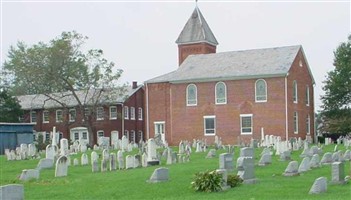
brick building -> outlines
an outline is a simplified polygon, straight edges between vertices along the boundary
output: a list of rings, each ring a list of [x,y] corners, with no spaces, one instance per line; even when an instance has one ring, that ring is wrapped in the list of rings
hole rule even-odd
[[[34,129],[36,133],[36,137],[42,133],[44,140],[48,141],[53,138],[50,133],[55,126],[60,138],[66,138],[73,142],[76,140],[83,140],[88,143],[91,142],[89,138],[93,139],[92,144],[96,144],[98,137],[110,137],[110,142],[117,137],[120,139],[124,134],[128,137],[130,141],[137,142],[141,139],[144,139],[144,115],[143,111],[144,107],[144,90],[142,85],[138,86],[136,82],[133,82],[133,86],[129,86],[121,90],[107,91],[103,91],[100,98],[94,97],[101,91],[92,90],[87,93],[83,91],[77,91],[77,95],[82,102],[85,102],[83,108],[79,107],[77,102],[72,95],[64,95],[60,100],[64,105],[58,103],[44,95],[26,95],[17,97],[22,108],[25,112],[22,121],[27,122],[35,123]],[[91,101],[99,100],[99,104],[92,104]],[[92,132],[92,138],[87,134]]]
[[[169,73],[149,80],[145,82],[146,136],[153,137],[159,133],[170,145],[176,145],[182,140],[202,139],[206,138],[208,142],[213,142],[216,135],[221,138],[224,143],[236,144],[239,140],[247,143],[252,138],[261,140],[261,133],[279,136],[284,140],[294,137],[313,138],[314,132],[314,80],[301,45],[216,53],[217,40],[197,6],[176,41],[178,45],[179,66],[176,70]]]

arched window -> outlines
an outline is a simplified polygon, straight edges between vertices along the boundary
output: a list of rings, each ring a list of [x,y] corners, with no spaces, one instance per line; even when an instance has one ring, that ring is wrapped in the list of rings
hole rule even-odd
[[[258,102],[266,102],[267,100],[267,84],[265,80],[261,79],[260,79],[256,81],[255,86],[255,101]]]
[[[297,83],[295,79],[293,82],[293,102],[296,103],[298,102],[297,87]]]
[[[186,99],[187,101],[187,106],[196,106],[197,104],[197,89],[196,85],[193,84],[189,84],[187,87]]]
[[[218,82],[215,87],[215,92],[216,104],[226,104],[227,102],[227,97],[226,86],[224,82]]]

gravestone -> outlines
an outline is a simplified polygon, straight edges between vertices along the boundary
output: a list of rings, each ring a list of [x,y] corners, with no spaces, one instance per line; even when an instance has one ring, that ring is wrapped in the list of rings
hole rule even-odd
[[[290,161],[288,165],[283,174],[285,176],[295,176],[299,175],[298,170],[298,166],[299,166],[297,161]]]
[[[141,159],[141,163],[142,167],[147,167],[148,166],[147,161],[147,154],[144,152],[142,155]]]
[[[66,138],[62,138],[60,141],[60,154],[61,156],[66,155],[68,155],[69,154],[68,141]]]
[[[78,166],[79,164],[78,158],[74,158],[73,163],[74,166]]]
[[[183,154],[185,151],[185,146],[182,140],[179,144],[179,148],[178,152],[179,154]]]
[[[94,161],[98,162],[99,155],[98,157],[98,155],[94,150],[91,154],[91,163],[92,165]]]
[[[23,200],[24,198],[24,189],[23,185],[19,184],[10,184],[6,185],[0,186],[0,199],[3,200]]]
[[[268,165],[272,163],[272,156],[268,153],[264,154],[261,156],[261,158],[258,163],[259,166],[264,166]]]
[[[280,155],[280,160],[283,161],[287,161],[291,160],[291,155],[290,151],[283,151]]]
[[[196,145],[196,151],[194,152],[202,152],[201,142],[199,140]]]
[[[141,156],[137,154],[138,155],[134,155],[134,168],[137,168],[141,166]]]
[[[309,157],[305,157],[300,164],[299,169],[298,167],[298,172],[300,173],[305,172],[309,170],[310,170],[310,161]]]
[[[351,159],[351,151],[350,150],[346,150],[343,156],[343,159],[346,161],[350,161]]]
[[[310,167],[313,168],[317,168],[321,167],[319,156],[318,154],[314,154],[311,159],[310,163]]]
[[[36,155],[36,148],[34,144],[29,144],[28,147],[28,156],[32,157]]]
[[[261,156],[265,154],[267,154],[272,155],[273,153],[271,151],[269,147],[265,147],[261,153]]]
[[[166,164],[168,165],[173,164],[173,160],[172,156],[173,152],[171,148],[169,146],[167,149],[167,159]]]
[[[39,179],[39,174],[40,176],[39,170],[35,169],[24,169],[21,174],[19,180],[25,181],[33,179]]]
[[[88,157],[86,153],[83,153],[81,156],[81,165],[88,165],[89,163]]]
[[[327,191],[327,178],[325,177],[320,177],[316,179],[313,184],[309,192],[309,194],[317,194],[322,193]]]
[[[118,169],[124,169],[124,161],[123,150],[118,150],[117,155]]]
[[[344,176],[345,178],[344,167],[344,163],[342,162],[336,162],[332,163],[332,178],[331,182],[335,184],[343,184],[345,183]]]
[[[229,172],[233,171],[234,166],[233,165],[233,155],[228,153],[222,153],[221,155],[220,153],[219,160],[219,169],[225,169]]]
[[[98,172],[99,170],[99,165],[97,160],[93,160],[95,161],[92,161],[92,172]]]
[[[300,157],[312,156],[311,155],[311,150],[307,147],[308,148],[304,148],[302,154],[301,152]]]
[[[330,152],[326,152],[323,156],[321,160],[321,164],[326,165],[327,164],[331,164],[332,162],[332,154]]]
[[[58,177],[67,176],[68,170],[68,159],[67,157],[63,155],[64,156],[60,156],[56,162],[55,177]]]
[[[216,150],[214,149],[210,149],[206,157],[207,158],[212,158],[216,157]]]
[[[231,187],[227,185],[227,175],[228,177],[227,172],[225,169],[217,169],[216,172],[222,176],[222,182],[221,184],[222,190],[226,190],[230,188]]]
[[[38,164],[37,167],[38,170],[52,168],[54,164],[54,160],[52,159],[42,158],[44,159],[40,159]]]
[[[106,172],[107,170],[108,165],[109,161],[105,159],[102,159],[101,164],[101,172]]]
[[[128,150],[128,143],[129,143],[128,139],[124,134],[122,137],[122,148],[121,148],[123,152]]]
[[[154,183],[168,181],[169,179],[169,172],[168,168],[160,167],[162,168],[159,168],[155,169],[153,173],[148,181],[150,183]]]
[[[116,155],[115,153],[111,153],[110,155],[109,162],[109,167],[110,171],[115,171],[117,168],[117,163],[116,165],[117,159]]]
[[[242,179],[244,184],[252,184],[256,182],[256,180],[254,172],[254,159],[251,157],[239,157],[237,161],[237,169],[238,171],[237,175]]]
[[[335,162],[341,162],[342,160],[341,159],[340,152],[334,152],[332,155],[332,163]]]
[[[245,148],[241,148],[240,151],[240,156],[238,157],[249,157],[254,158],[254,149],[250,147],[243,147]]]
[[[107,149],[104,149],[102,152],[102,159],[104,160],[108,160],[109,158],[109,153]]]
[[[45,151],[46,155],[46,159],[49,159],[54,160],[55,158],[56,153],[55,152],[55,147],[52,145],[50,144],[46,146],[46,153]]]
[[[87,145],[85,144],[81,144],[80,146],[80,150],[83,154],[84,153],[87,151]]]
[[[159,159],[157,158],[156,145],[155,140],[152,138],[151,137],[148,141],[147,148],[147,165],[150,166],[159,165],[160,163]]]
[[[134,168],[134,157],[130,155],[127,155],[126,158],[126,169],[129,169]]]

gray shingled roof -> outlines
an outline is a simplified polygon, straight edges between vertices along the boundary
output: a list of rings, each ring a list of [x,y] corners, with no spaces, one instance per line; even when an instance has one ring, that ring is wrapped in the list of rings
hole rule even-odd
[[[298,52],[302,48],[299,44],[295,46],[278,47],[274,48],[258,49],[239,51],[224,52],[220,53],[191,55],[187,57],[177,70],[161,76],[146,81],[146,83],[169,82],[177,83],[178,82],[199,82],[215,80],[230,80],[254,78],[261,78],[270,77],[285,76],[288,72]]]
[[[58,102],[49,99],[46,95],[40,94],[36,94],[34,95],[29,95],[17,96],[17,100],[18,99],[21,106],[23,110],[42,109],[56,108],[63,107]],[[112,90],[102,92],[99,104],[122,103],[129,97],[142,87],[141,85],[135,89],[131,89],[133,88],[129,86],[124,89]],[[92,102],[95,101],[99,90],[93,90],[93,89],[88,92],[84,91],[77,91],[76,93],[80,100],[84,105],[92,105]],[[60,102],[64,102],[67,107],[74,107],[78,105],[77,101],[70,92],[65,93],[55,93],[50,95],[55,97],[56,99],[60,99]]]
[[[198,7],[196,6],[193,12],[176,41],[177,44],[189,44],[203,42],[208,43],[215,46],[219,44],[218,43],[215,37]]]

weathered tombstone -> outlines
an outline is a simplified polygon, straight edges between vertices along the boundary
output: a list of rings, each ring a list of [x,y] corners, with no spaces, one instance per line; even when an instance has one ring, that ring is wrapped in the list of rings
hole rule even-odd
[[[258,163],[259,166],[264,166],[268,165],[272,163],[272,156],[268,153],[264,154],[261,156],[261,158]]]
[[[336,162],[332,163],[332,178],[331,182],[335,184],[343,184],[345,183],[344,176],[345,178],[344,167],[344,163],[342,162]]]
[[[127,149],[128,147],[128,143],[129,143],[128,139],[124,134],[122,137],[122,148],[121,148],[123,152],[129,150]]]
[[[318,154],[314,154],[311,159],[310,163],[310,167],[313,168],[317,168],[321,167],[319,156]]]
[[[331,164],[332,162],[332,154],[330,152],[326,152],[323,156],[321,160],[321,164],[326,165],[327,164]]]
[[[179,144],[179,149],[178,153],[181,154],[183,154],[185,151],[184,144],[182,140]]]
[[[92,161],[92,172],[98,172],[99,170],[99,165],[97,160],[93,160],[95,161]]]
[[[239,157],[237,161],[237,167],[238,171],[237,175],[240,176],[241,179],[243,179],[243,183],[248,184],[252,184],[256,182],[256,180],[254,172],[254,159],[251,157]]]
[[[347,161],[350,161],[351,159],[351,151],[350,150],[346,150],[343,156],[343,159]]]
[[[69,154],[68,141],[66,138],[62,138],[60,141],[60,153],[61,157],[63,155],[67,155]]]
[[[168,181],[169,179],[169,172],[168,168],[160,167],[162,168],[159,168],[155,169],[153,173],[148,181],[148,182],[153,183]]]
[[[134,157],[130,155],[127,155],[126,158],[126,169],[129,169],[134,168]]]
[[[216,150],[214,149],[210,149],[206,157],[207,158],[212,158],[216,157]]]
[[[87,145],[85,144],[81,144],[80,146],[80,150],[83,154],[84,153],[87,151]]]
[[[298,170],[298,166],[299,166],[297,161],[290,161],[288,165],[283,174],[285,176],[294,176],[299,175]]]
[[[173,152],[171,148],[169,146],[167,149],[167,159],[166,164],[168,165],[173,164],[173,161],[172,156]]]
[[[88,165],[89,161],[88,162],[88,157],[86,153],[83,153],[81,156],[81,165]]]
[[[74,158],[73,162],[73,166],[78,166],[79,164],[78,158]]]
[[[308,155],[312,155],[320,153],[319,152],[319,150],[317,146],[312,146],[310,149],[310,154]]]
[[[341,162],[342,160],[341,159],[340,152],[334,152],[332,155],[332,162]]]
[[[41,158],[38,164],[37,167],[38,170],[52,168],[54,164],[54,160],[52,159],[43,158],[42,160]]]
[[[134,155],[134,168],[137,168],[141,166],[141,156],[137,154],[138,155]]]
[[[117,163],[116,165],[117,159],[116,154],[114,153],[110,153],[109,162],[109,170],[111,171],[115,171],[117,168]]]
[[[46,146],[46,153],[45,151],[46,155],[46,158],[49,159],[54,160],[55,158],[55,153],[56,155],[55,150],[55,149],[53,145],[50,144]]]
[[[68,170],[68,159],[67,157],[63,155],[64,156],[60,156],[56,162],[55,177],[67,176]]]
[[[219,169],[225,169],[229,172],[233,171],[234,166],[233,165],[233,155],[228,153],[222,153],[221,155],[220,153],[219,160]]]
[[[39,170],[35,169],[24,169],[21,174],[19,180],[26,181],[32,179],[39,179],[39,174],[40,176]]]
[[[28,147],[28,156],[32,157],[36,155],[36,148],[34,144],[29,144]]]
[[[196,152],[202,152],[201,142],[197,142],[196,149],[195,153]]]
[[[299,169],[298,167],[298,172],[300,173],[305,172],[309,170],[310,170],[310,161],[309,157],[305,157],[300,164]]]
[[[217,169],[216,172],[222,176],[222,185],[221,183],[222,190],[226,190],[230,188],[231,187],[227,185],[227,171],[224,169]]]
[[[10,184],[6,185],[0,186],[0,199],[3,200],[23,200],[24,198],[24,189],[23,185],[19,184]]]
[[[156,145],[155,140],[152,138],[151,137],[148,141],[147,148],[147,165],[150,166],[159,165],[160,163],[159,159],[157,158]]]
[[[107,149],[104,149],[102,152],[102,159],[107,160],[109,159],[109,153]]]
[[[316,179],[313,184],[309,192],[309,194],[317,194],[321,193],[326,192],[327,188],[327,178],[325,177],[320,177]]]
[[[304,148],[302,154],[301,152],[300,157],[312,156],[311,155],[311,150],[307,147],[308,148]]]
[[[109,163],[107,159],[102,159],[101,164],[101,172],[106,172],[107,171],[108,163]]]
[[[272,154],[274,153],[272,153],[270,148],[269,147],[265,147],[261,153],[261,156],[265,154],[273,155]]]
[[[94,161],[98,162],[99,155],[98,157],[98,155],[94,150],[91,154],[91,163],[92,165]]]
[[[147,161],[147,154],[145,152],[142,154],[141,161],[142,167],[147,167],[148,166]]]
[[[290,151],[283,151],[280,155],[280,160],[283,161],[287,161],[291,160],[291,155]]]
[[[124,169],[124,163],[123,150],[119,150],[117,153],[118,168],[119,169]]]

